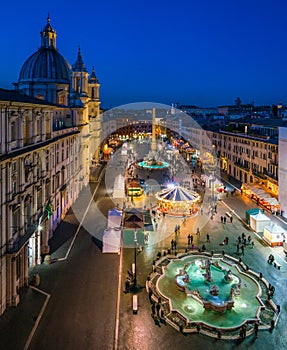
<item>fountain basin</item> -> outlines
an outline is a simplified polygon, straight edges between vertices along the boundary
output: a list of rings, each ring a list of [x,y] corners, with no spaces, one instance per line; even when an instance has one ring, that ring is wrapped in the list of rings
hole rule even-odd
[[[204,271],[201,271],[200,262],[209,258],[201,255],[189,255],[180,259],[172,259],[169,264],[163,267],[163,274],[158,278],[156,286],[157,291],[163,298],[168,299],[171,311],[176,312],[190,323],[195,323],[205,324],[206,326],[224,329],[233,329],[238,327],[248,321],[253,321],[257,319],[263,304],[260,298],[261,293],[261,289],[259,285],[252,277],[238,269],[236,264],[230,265],[220,258],[211,260],[217,262],[219,267],[211,265],[212,282],[206,282],[203,276]],[[188,263],[190,270],[188,272],[190,276],[191,284],[187,283],[183,281],[184,275],[179,278],[182,270],[183,272]],[[230,283],[222,282],[224,270],[231,270],[232,276]],[[230,298],[230,291],[232,286],[236,291],[236,285],[241,283],[240,293]],[[219,292],[218,296],[211,295],[210,290],[215,283],[218,286]],[[217,316],[220,312],[220,317]]]
[[[138,166],[143,169],[152,170],[161,170],[165,169],[169,167],[169,163],[162,161],[158,161],[151,160],[147,161],[142,161],[137,163]]]
[[[175,277],[175,281],[179,290],[184,291],[188,297],[191,297],[203,305],[206,310],[212,310],[218,312],[223,312],[230,309],[234,306],[234,297],[240,293],[241,282],[239,277],[232,274],[231,270],[221,266],[217,260],[213,261],[205,258],[206,259],[196,259],[190,263],[185,264],[184,269]]]

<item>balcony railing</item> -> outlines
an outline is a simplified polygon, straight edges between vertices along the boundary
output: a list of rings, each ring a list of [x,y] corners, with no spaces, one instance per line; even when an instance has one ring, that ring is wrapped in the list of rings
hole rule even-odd
[[[263,173],[257,172],[253,170],[252,172],[255,177],[258,177],[264,180],[265,178],[266,180],[266,175]]]
[[[278,181],[278,176],[277,175],[272,173],[266,172],[266,175],[267,177],[272,179]]]
[[[250,167],[246,165],[242,164],[238,162],[235,162],[234,165],[246,171],[250,171]]]

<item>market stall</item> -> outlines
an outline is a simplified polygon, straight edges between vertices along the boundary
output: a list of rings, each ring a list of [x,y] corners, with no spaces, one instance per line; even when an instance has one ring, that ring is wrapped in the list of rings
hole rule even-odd
[[[269,210],[273,213],[276,214],[276,213],[280,213],[280,205],[276,198],[270,197],[264,197],[266,198],[262,198],[259,200],[259,204]]]
[[[263,232],[265,226],[269,225],[271,220],[264,214],[260,211],[258,214],[254,215],[250,215],[250,225],[253,230],[258,233],[259,232]]]
[[[123,175],[122,174],[118,174],[120,175],[117,175],[114,181],[113,196],[113,198],[124,198],[125,196],[125,180]]]
[[[104,230],[102,253],[117,253],[117,255],[120,251],[121,241],[121,229],[111,228]]]
[[[253,215],[257,215],[261,210],[258,208],[252,208],[254,209],[246,210],[246,221],[249,226],[250,224],[250,216]]]
[[[278,225],[274,223],[272,223],[267,226],[264,227],[263,236],[263,240],[272,247],[275,246],[282,246],[285,238],[286,232],[283,228]]]
[[[108,221],[107,228],[104,232],[103,238],[103,242],[102,253],[118,253],[120,252],[121,240],[121,235],[122,211],[120,211],[116,209],[111,209],[108,213]]]

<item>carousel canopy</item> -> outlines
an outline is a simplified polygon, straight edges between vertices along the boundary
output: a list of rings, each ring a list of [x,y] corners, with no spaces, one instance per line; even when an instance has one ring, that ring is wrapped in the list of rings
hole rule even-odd
[[[181,202],[183,201],[188,202],[192,201],[193,202],[198,200],[200,196],[199,195],[199,194],[193,191],[188,190],[180,186],[176,186],[174,187],[168,190],[168,188],[161,191],[156,194],[157,199],[160,200],[172,201]]]

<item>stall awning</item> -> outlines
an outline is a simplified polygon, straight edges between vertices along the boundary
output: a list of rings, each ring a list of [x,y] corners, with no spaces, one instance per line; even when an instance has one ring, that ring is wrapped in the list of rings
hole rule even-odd
[[[276,198],[271,197],[269,198],[262,198],[262,200],[263,200],[269,204],[272,205],[276,206],[274,205],[279,205],[279,203]]]

